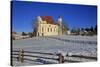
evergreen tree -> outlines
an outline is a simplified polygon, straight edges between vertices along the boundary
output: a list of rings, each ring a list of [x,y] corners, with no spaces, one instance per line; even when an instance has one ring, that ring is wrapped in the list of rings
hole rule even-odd
[[[22,32],[22,36],[26,36],[27,34],[24,32]]]
[[[32,37],[34,36],[33,33],[30,32],[28,33],[29,37],[33,38]]]
[[[96,24],[94,29],[95,31],[96,36],[97,34],[97,25]]]
[[[94,30],[93,26],[91,26],[90,31],[93,32],[94,32]]]

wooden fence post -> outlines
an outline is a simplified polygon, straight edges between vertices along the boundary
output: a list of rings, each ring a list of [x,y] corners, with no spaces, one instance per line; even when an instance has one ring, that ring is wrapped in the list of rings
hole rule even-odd
[[[24,50],[22,49],[19,50],[18,61],[19,61],[23,62],[24,60]]]
[[[21,52],[22,50],[21,55],[21,62],[25,61],[24,60],[24,50],[22,48]]]
[[[18,61],[21,61],[21,50],[19,49]]]
[[[64,63],[64,57],[61,52],[60,54],[59,52],[58,56],[59,58],[58,59],[59,63]]]

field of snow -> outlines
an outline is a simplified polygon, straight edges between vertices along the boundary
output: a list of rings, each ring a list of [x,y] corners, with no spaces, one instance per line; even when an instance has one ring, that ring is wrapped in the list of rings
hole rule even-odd
[[[18,50],[19,48],[29,51],[44,52],[55,53],[62,52],[65,56],[66,54],[75,55],[82,55],[94,57],[97,57],[97,36],[69,36],[64,35],[60,36],[56,36],[42,37],[35,37],[27,39],[19,40],[14,40],[12,45],[13,49],[14,50]],[[27,63],[23,62],[25,63],[19,63],[15,61],[13,61],[14,65],[31,65],[42,64],[40,63],[34,63],[36,62],[32,63],[31,62]],[[71,59],[85,61],[93,61],[95,60],[84,59],[74,58],[70,58],[66,57],[66,59]],[[53,55],[52,57],[54,57]]]

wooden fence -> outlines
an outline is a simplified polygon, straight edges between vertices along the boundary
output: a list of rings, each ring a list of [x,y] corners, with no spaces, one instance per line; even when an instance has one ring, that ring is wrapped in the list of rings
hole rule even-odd
[[[38,58],[49,59],[58,61],[60,63],[64,63],[64,56],[60,53],[56,54],[52,53],[48,53],[38,52],[24,51],[23,49],[20,50],[15,51],[17,50],[13,51],[12,50],[12,54],[11,57],[14,58],[15,58],[19,61],[23,63],[24,61],[25,60],[34,61],[34,60],[27,58],[24,57],[33,57]],[[36,55],[38,56],[34,55],[31,55],[33,54],[37,54],[48,55],[57,56],[59,58],[53,58],[40,56]],[[17,57],[15,57],[16,54]],[[27,53],[29,54],[24,54]]]
[[[65,56],[64,57],[62,53],[54,54],[56,53],[50,53],[36,52],[26,51],[22,49],[18,50],[16,50],[12,51],[11,55],[12,53],[11,58],[15,58],[18,60],[18,61],[23,63],[25,61],[23,60],[35,61],[29,58],[24,58],[27,57],[35,58],[33,57],[38,58],[49,59],[58,61],[58,63],[71,62],[83,62],[81,61],[69,60],[67,59],[66,61],[65,57],[73,57],[78,58],[76,57],[81,58],[90,59],[97,60],[97,57],[93,57],[80,55],[68,55],[68,54]],[[33,55],[35,54],[48,55],[57,56],[57,58],[53,57],[51,58],[48,56],[49,57],[45,56],[43,56]],[[15,57],[15,56],[16,56],[17,57]]]

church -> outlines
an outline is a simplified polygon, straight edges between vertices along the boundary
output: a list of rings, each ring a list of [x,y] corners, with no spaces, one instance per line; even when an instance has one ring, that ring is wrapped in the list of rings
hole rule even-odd
[[[35,26],[34,30],[36,34],[36,36],[45,36],[58,35],[62,35],[62,18],[60,17],[58,17],[58,19],[56,23],[54,21],[52,17],[50,16],[37,16],[35,24]]]

